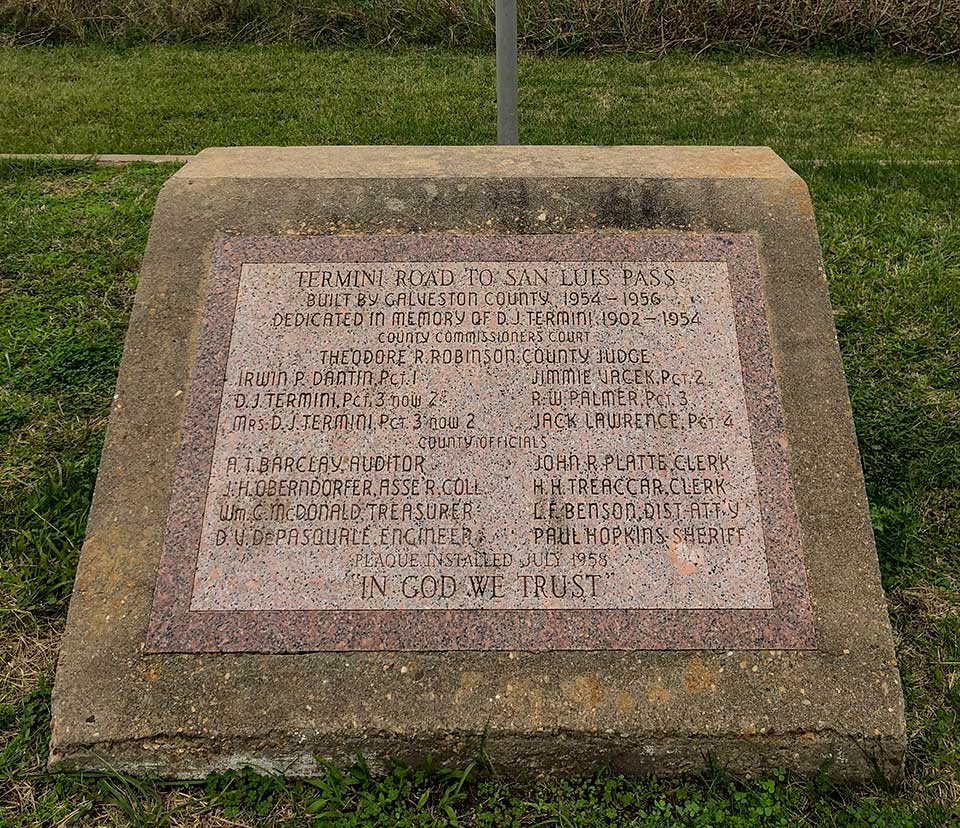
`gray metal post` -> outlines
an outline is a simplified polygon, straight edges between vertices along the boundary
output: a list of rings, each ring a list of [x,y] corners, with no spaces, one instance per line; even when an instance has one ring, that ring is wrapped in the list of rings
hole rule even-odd
[[[517,0],[496,0],[496,52],[497,126],[498,144],[518,145],[518,84],[517,61]]]

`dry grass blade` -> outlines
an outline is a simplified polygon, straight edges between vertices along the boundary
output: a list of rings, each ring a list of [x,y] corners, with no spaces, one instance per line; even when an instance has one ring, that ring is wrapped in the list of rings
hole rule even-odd
[[[680,47],[696,51],[713,48],[745,47],[774,52],[810,50],[823,47],[859,49],[882,48],[944,58],[960,53],[960,0],[771,0],[761,3],[750,0],[693,3],[683,0],[532,0],[519,4],[519,36],[526,52],[553,52],[621,50],[645,54],[661,54]],[[386,46],[421,44],[489,49],[493,41],[493,3],[488,0],[343,0],[307,5],[291,4],[276,0],[247,0],[227,3],[213,0],[0,0],[0,42],[24,44],[103,41],[112,43],[169,42],[359,44]]]

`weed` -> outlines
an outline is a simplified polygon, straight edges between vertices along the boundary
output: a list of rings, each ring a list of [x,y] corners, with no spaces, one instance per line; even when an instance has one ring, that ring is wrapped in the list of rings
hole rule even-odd
[[[518,35],[524,51],[586,52],[616,49],[656,55],[680,48],[694,51],[750,47],[774,51],[807,51],[823,48],[869,50],[886,48],[919,53],[926,57],[951,55],[960,47],[960,17],[955,3],[906,0],[894,4],[885,0],[808,0],[802,4],[784,0],[690,3],[683,0],[613,0],[585,2],[570,0],[531,0],[518,6]],[[493,4],[479,0],[334,0],[320,4],[287,4],[274,0],[243,0],[227,3],[210,0],[4,0],[0,5],[0,30],[11,43],[107,42],[126,45],[146,41],[183,41],[213,43],[252,42],[256,43],[363,44],[384,47],[408,44],[490,49],[494,40]]]
[[[246,768],[239,771],[234,771],[210,775],[205,782],[205,792],[210,806],[220,808],[229,820],[245,814],[261,817],[266,817],[274,807],[284,788],[284,780],[280,777],[257,773],[252,768]]]

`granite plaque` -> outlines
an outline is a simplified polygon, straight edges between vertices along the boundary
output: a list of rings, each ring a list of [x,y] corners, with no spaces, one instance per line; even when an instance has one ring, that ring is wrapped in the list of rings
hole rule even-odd
[[[810,648],[814,643],[793,494],[785,457],[782,405],[775,381],[754,242],[748,235],[466,236],[229,239],[218,245],[208,291],[148,643],[150,651],[232,651],[512,649]]]

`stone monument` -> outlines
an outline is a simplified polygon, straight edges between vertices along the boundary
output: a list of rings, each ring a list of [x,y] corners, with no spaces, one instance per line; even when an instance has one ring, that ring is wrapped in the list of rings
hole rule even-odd
[[[903,703],[811,204],[803,182],[770,149],[674,147],[211,148],[173,175],[160,195],[144,261],[58,671],[53,708],[52,764],[183,777],[244,765],[296,775],[317,771],[317,757],[348,763],[359,748],[375,767],[390,759],[462,763],[481,749],[505,773],[583,772],[604,764],[629,773],[673,774],[715,763],[748,775],[777,767],[850,779],[900,774],[905,742]]]

